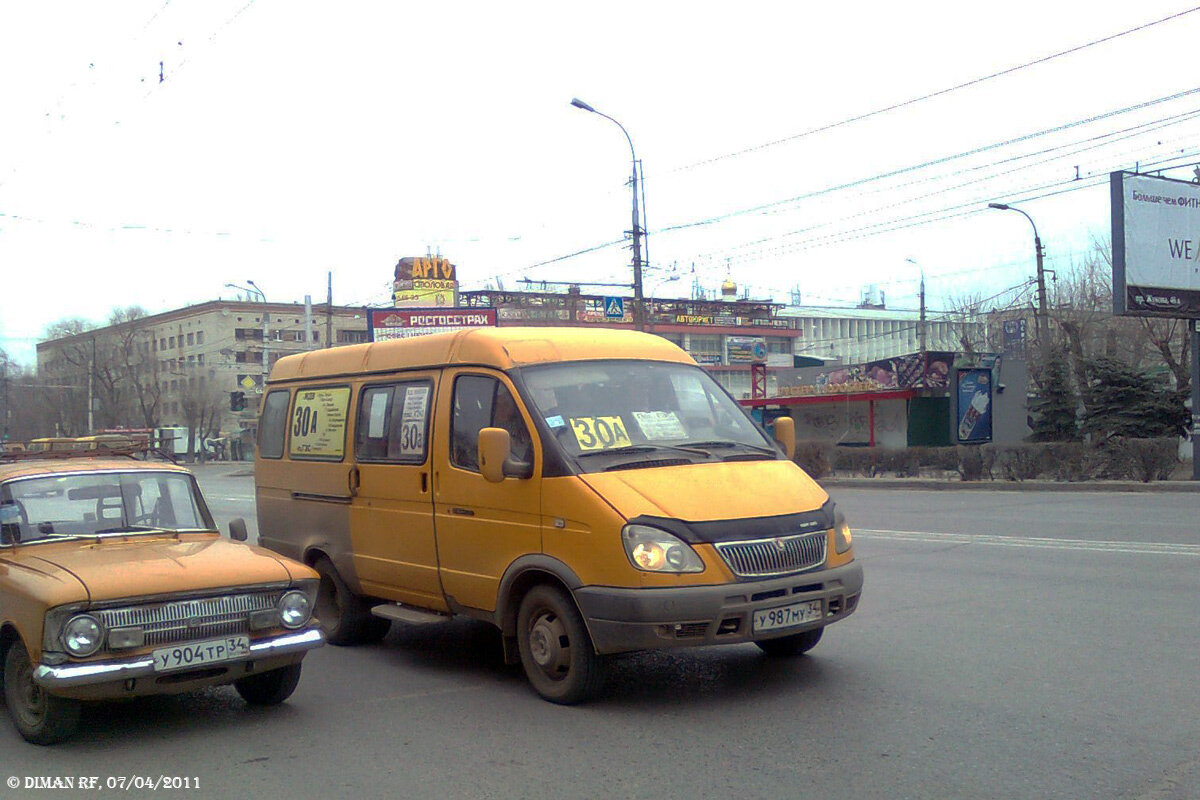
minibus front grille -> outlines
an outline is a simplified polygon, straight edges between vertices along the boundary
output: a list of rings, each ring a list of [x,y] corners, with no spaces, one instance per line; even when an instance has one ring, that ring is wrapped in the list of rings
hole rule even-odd
[[[718,543],[714,546],[736,576],[746,578],[782,575],[807,570],[820,566],[825,562],[827,535],[822,531],[812,533],[749,541]]]
[[[105,629],[142,628],[145,646],[159,646],[220,636],[244,634],[250,631],[249,617],[252,612],[269,610],[277,607],[282,591],[269,591],[180,600],[99,610],[95,614]]]

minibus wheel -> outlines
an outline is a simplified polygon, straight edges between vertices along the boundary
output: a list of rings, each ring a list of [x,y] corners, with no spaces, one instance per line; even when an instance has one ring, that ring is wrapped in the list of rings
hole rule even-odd
[[[802,655],[815,647],[822,637],[824,627],[778,638],[755,641],[755,643],[762,651],[771,656],[785,657]]]
[[[542,584],[532,587],[522,598],[518,613],[518,643],[522,665],[530,684],[544,699],[561,704],[574,704],[589,700],[603,685],[603,661],[596,653],[581,615],[570,598],[561,589]]]
[[[327,557],[322,556],[312,565],[320,577],[315,613],[328,642],[334,645],[349,645],[376,642],[386,634],[391,624],[387,620],[374,617],[365,603],[351,591],[341,578],[333,564]]]

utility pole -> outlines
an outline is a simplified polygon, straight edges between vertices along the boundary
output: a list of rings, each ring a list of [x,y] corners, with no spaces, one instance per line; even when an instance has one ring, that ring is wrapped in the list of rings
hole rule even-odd
[[[325,348],[332,348],[332,326],[333,318],[332,295],[332,273],[331,270],[328,274],[327,307],[326,334]]]
[[[91,338],[91,357],[89,362],[88,383],[87,416],[87,433],[90,434],[94,432],[94,383],[96,359],[96,339],[94,333]]]

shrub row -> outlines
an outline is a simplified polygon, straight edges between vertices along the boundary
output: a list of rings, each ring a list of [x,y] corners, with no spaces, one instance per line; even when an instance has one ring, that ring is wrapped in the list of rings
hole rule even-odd
[[[1109,480],[1136,480],[1144,482],[1167,479],[1179,463],[1177,438],[1168,437],[1152,439],[1115,438],[1097,444],[1075,443],[1024,443],[1012,445],[985,445],[932,448],[922,447],[899,449],[840,447],[829,441],[809,440],[797,442],[796,462],[815,478],[836,475],[848,476],[945,477],[957,476],[962,480],[998,480],[1019,481],[1036,479],[1062,481]]]

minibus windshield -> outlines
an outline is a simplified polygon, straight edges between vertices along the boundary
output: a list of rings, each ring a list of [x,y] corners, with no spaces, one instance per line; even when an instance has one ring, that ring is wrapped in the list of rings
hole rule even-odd
[[[632,360],[613,360],[559,363],[526,368],[521,373],[535,413],[553,431],[560,446],[587,472],[647,465],[668,459],[692,462],[777,457],[777,449],[703,369],[686,364]]]

